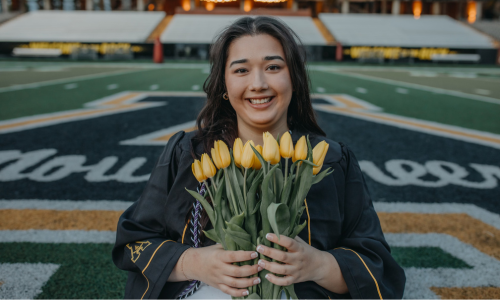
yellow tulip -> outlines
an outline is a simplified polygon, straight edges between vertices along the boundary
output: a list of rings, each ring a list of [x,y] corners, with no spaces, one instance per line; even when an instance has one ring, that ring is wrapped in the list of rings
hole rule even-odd
[[[298,141],[295,146],[294,157],[293,163],[294,162],[298,160],[303,160],[307,159],[307,156],[308,148],[305,136],[302,136]]]
[[[211,178],[216,174],[217,170],[209,156],[206,153],[202,155],[201,159],[201,163],[204,175],[208,178]]]
[[[313,150],[313,163],[317,165],[319,167],[314,167],[313,170],[313,175],[314,175],[318,174],[321,169],[324,162],[325,157],[329,147],[329,144],[324,141],[322,141],[315,146]]]
[[[271,162],[271,164],[277,164],[279,161],[280,156],[279,151],[279,146],[277,142],[273,136],[269,132],[265,132],[263,135],[264,144],[263,149],[263,155],[262,155],[265,161]]]
[[[253,166],[255,159],[255,155],[251,147],[252,146],[254,146],[254,142],[251,140],[250,140],[246,142],[244,147],[243,150],[243,154],[241,160],[241,164],[245,169],[250,168]]]
[[[240,168],[241,162],[243,151],[243,144],[241,139],[240,138],[236,138],[233,145],[233,154],[235,165]]]
[[[219,163],[219,169],[221,168],[225,169],[229,166],[231,162],[231,158],[230,153],[227,146],[223,141],[219,140],[214,143],[214,153],[213,155],[215,156],[214,161],[218,162],[215,164]]]
[[[192,165],[192,171],[194,175],[199,182],[202,182],[206,180],[207,178],[203,172],[203,169],[200,161],[196,159]]]
[[[262,165],[256,154],[254,152],[254,162],[252,167],[254,170],[258,170],[261,169]],[[257,145],[255,148],[259,153],[260,154],[262,155],[262,151],[263,149],[261,145]]]
[[[280,155],[284,158],[288,158],[286,159],[293,157],[294,149],[292,140],[291,136],[289,132],[285,132],[281,138],[280,141]]]
[[[213,149],[212,147],[211,151],[213,162],[214,162],[216,167],[219,169],[221,169],[222,165],[220,161],[220,158],[216,155],[214,147]]]

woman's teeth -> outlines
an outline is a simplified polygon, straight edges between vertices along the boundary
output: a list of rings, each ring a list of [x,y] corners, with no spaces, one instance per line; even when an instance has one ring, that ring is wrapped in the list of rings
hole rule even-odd
[[[269,102],[271,99],[271,97],[267,98],[259,99],[249,99],[252,104],[261,104]]]

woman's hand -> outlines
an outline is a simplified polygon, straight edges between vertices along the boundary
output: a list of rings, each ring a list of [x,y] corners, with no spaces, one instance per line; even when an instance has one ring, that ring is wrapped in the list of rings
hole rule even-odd
[[[319,250],[309,245],[298,236],[294,239],[280,235],[279,241],[275,234],[269,233],[266,237],[269,241],[273,242],[287,249],[287,252],[281,250],[260,245],[257,247],[257,251],[268,257],[276,260],[285,264],[263,260],[259,260],[259,265],[263,268],[275,274],[286,275],[282,278],[270,273],[266,275],[267,280],[279,286],[285,286],[306,281],[313,281],[317,283],[321,286],[333,292],[341,294],[347,293],[348,290],[338,264],[334,256],[329,253]]]
[[[260,277],[245,278],[256,274],[263,269],[257,265],[236,266],[231,263],[252,260],[257,257],[257,253],[252,251],[227,251],[223,249],[222,245],[218,244],[216,245],[199,248],[191,248],[185,251],[186,257],[178,259],[183,259],[183,265],[185,276],[190,277],[187,279],[194,279],[199,280],[211,286],[219,289],[225,293],[235,297],[241,297],[249,294],[246,288],[260,283]]]

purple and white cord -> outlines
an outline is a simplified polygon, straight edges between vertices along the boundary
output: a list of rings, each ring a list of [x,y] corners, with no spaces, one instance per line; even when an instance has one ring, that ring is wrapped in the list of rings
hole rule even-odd
[[[193,205],[193,209],[191,213],[192,215],[192,227],[190,230],[192,234],[192,238],[191,239],[194,245],[194,248],[199,248],[201,242],[199,237],[201,228],[201,224],[200,222],[202,207],[201,203],[197,200]],[[195,280],[190,282],[190,284],[183,291],[177,299],[184,299],[194,294],[200,287],[201,281]],[[203,196],[206,191],[206,187],[202,182],[201,187],[199,185],[197,188],[198,193]]]

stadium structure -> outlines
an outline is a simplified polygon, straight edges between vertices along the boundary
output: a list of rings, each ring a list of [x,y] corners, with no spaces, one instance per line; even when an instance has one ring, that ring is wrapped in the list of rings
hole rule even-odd
[[[163,46],[155,48],[167,59],[207,59],[211,42],[220,30],[238,18],[247,15],[272,15],[280,19],[298,33],[308,53],[308,60],[316,61],[404,62],[448,62],[492,64],[498,63],[500,22],[487,20],[486,17],[495,16],[496,10],[480,1],[459,2],[437,1],[432,2],[412,1],[314,1],[238,0],[232,1],[210,0],[206,1],[192,0],[173,1],[143,0],[100,1],[86,0],[46,0],[40,3],[28,0],[23,7],[21,0],[3,0],[1,6],[5,7],[0,28],[0,55],[23,57],[65,57],[80,60],[98,59],[127,60],[137,58],[152,58],[156,41]],[[29,12],[20,14],[24,9]]]

